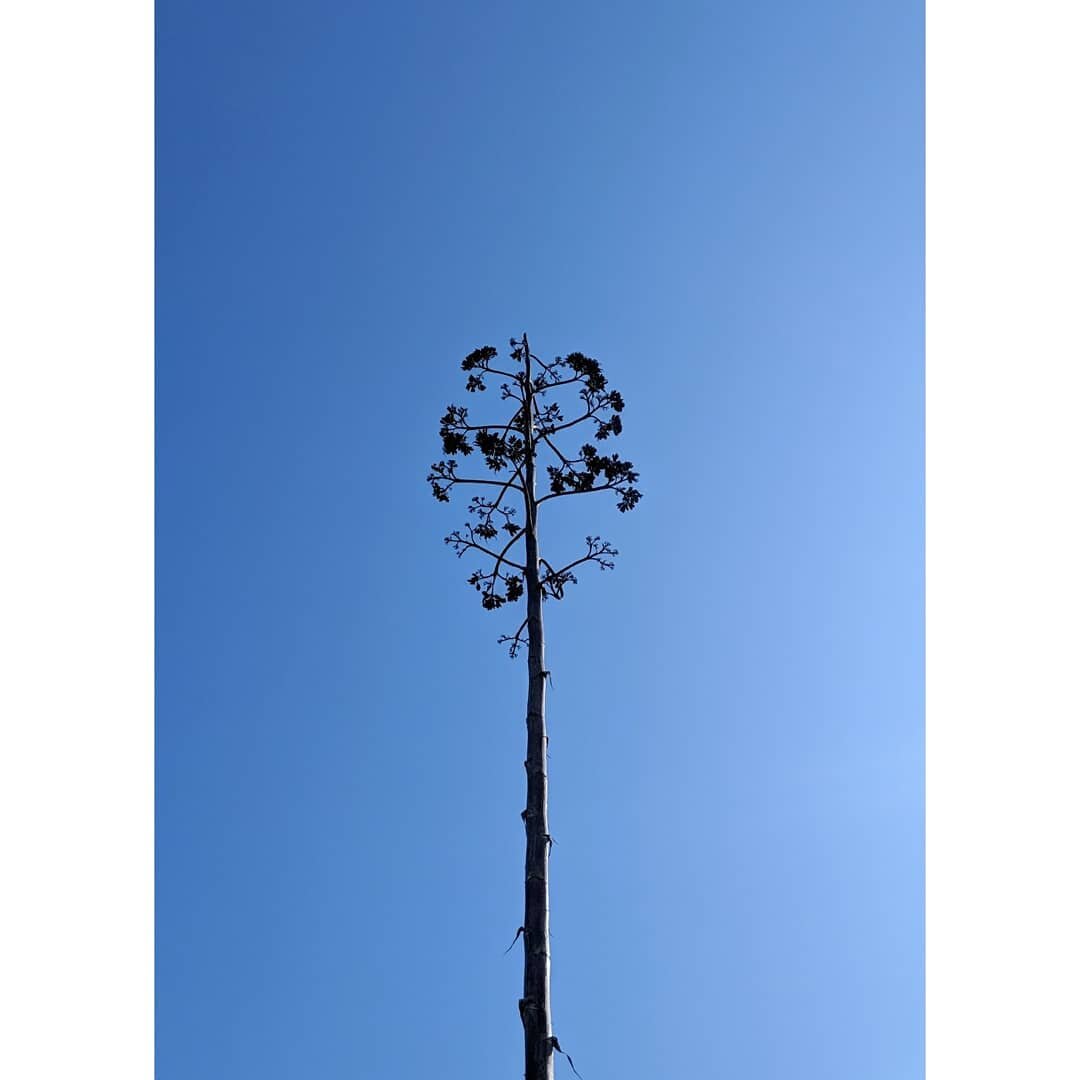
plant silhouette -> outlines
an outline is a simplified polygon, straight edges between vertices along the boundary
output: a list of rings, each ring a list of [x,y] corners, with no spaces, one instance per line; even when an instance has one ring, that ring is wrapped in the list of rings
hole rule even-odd
[[[507,364],[492,345],[478,348],[463,359],[467,393],[480,395],[496,384],[505,419],[475,423],[467,407],[450,404],[439,426],[444,458],[434,463],[427,478],[436,499],[448,503],[457,487],[482,489],[470,496],[467,523],[444,538],[459,557],[474,556],[482,564],[467,576],[485,609],[494,611],[525,599],[525,613],[516,629],[501,636],[512,658],[525,648],[528,659],[526,807],[522,814],[526,836],[524,921],[517,934],[524,940],[524,990],[518,1004],[523,1026],[526,1080],[553,1080],[555,1052],[564,1053],[551,1025],[548,861],[553,840],[548,827],[546,684],[549,676],[544,659],[543,601],[562,600],[584,566],[612,569],[617,550],[597,535],[586,535],[583,548],[566,563],[540,555],[539,524],[542,508],[558,500],[610,491],[621,513],[635,508],[641,497],[633,464],[614,453],[600,451],[622,434],[623,397],[610,386],[599,362],[577,351],[545,362],[531,351],[526,334],[519,340],[511,338]],[[484,465],[475,474],[465,475],[458,468],[475,455]],[[547,490],[537,490],[542,476]],[[584,437],[577,449],[566,449]]]

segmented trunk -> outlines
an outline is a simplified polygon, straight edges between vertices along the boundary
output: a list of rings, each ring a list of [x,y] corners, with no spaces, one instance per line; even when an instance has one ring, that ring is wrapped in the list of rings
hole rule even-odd
[[[524,1031],[525,1080],[553,1080],[554,1076],[550,998],[549,899],[548,878],[550,843],[548,816],[544,640],[535,494],[535,458],[531,370],[527,339],[523,342],[525,355],[526,435],[526,584],[528,647],[527,754],[525,765],[527,774],[524,941],[524,970],[523,995],[519,1005]]]

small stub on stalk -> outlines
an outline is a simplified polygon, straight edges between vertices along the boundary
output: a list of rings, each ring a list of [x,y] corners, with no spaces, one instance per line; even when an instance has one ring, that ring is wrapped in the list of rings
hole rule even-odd
[[[572,1057],[563,1050],[559,1044],[557,1037],[552,1036],[550,1041],[551,1043],[552,1049],[566,1056],[571,1069],[578,1078],[582,1080],[580,1075],[574,1065]]]

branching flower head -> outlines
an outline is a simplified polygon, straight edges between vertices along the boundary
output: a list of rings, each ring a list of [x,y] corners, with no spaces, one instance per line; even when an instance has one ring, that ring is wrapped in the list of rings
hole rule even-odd
[[[477,347],[462,360],[468,394],[485,393],[490,379],[499,379],[499,401],[511,403],[502,419],[475,423],[466,407],[451,403],[440,422],[439,433],[445,458],[433,464],[427,478],[435,498],[446,503],[460,484],[484,489],[470,498],[468,524],[444,538],[460,558],[467,553],[484,555],[489,568],[476,570],[466,580],[479,593],[483,608],[493,611],[524,598],[531,587],[523,539],[537,520],[540,507],[549,501],[571,495],[611,491],[621,513],[635,508],[641,497],[636,469],[616,453],[601,454],[596,445],[623,434],[623,397],[610,387],[599,362],[578,351],[546,362],[531,352],[525,340],[510,339],[509,360],[503,361],[494,346]],[[559,567],[541,558],[532,569],[532,585],[541,599],[562,599],[568,585],[577,583],[577,570],[587,563],[596,563],[601,570],[612,569],[617,552],[608,542],[589,536],[582,555]],[[593,441],[585,441],[572,456],[560,447],[565,432],[578,428],[592,432]],[[475,451],[486,467],[474,476],[459,475],[457,462]],[[527,618],[515,634],[502,637],[514,656],[527,638]],[[546,477],[547,491],[536,491],[536,473]]]

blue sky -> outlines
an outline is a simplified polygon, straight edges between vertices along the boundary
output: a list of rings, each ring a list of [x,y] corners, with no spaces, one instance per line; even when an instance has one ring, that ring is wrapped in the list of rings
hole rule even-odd
[[[520,1076],[519,954],[503,955],[521,916],[524,668],[494,643],[508,617],[482,612],[441,537],[464,519],[462,504],[436,505],[423,483],[446,402],[462,399],[460,357],[525,330],[541,355],[580,349],[600,358],[628,401],[621,450],[639,465],[645,499],[630,516],[601,501],[571,501],[551,541],[600,532],[623,552],[615,573],[590,576],[548,615],[553,853],[553,1009],[557,1034],[587,1080],[665,1076],[783,1080],[911,1080],[922,1075],[923,579],[923,56],[921,4],[350,4],[161,3],[157,18],[157,1074],[160,1080],[456,1076]]]

